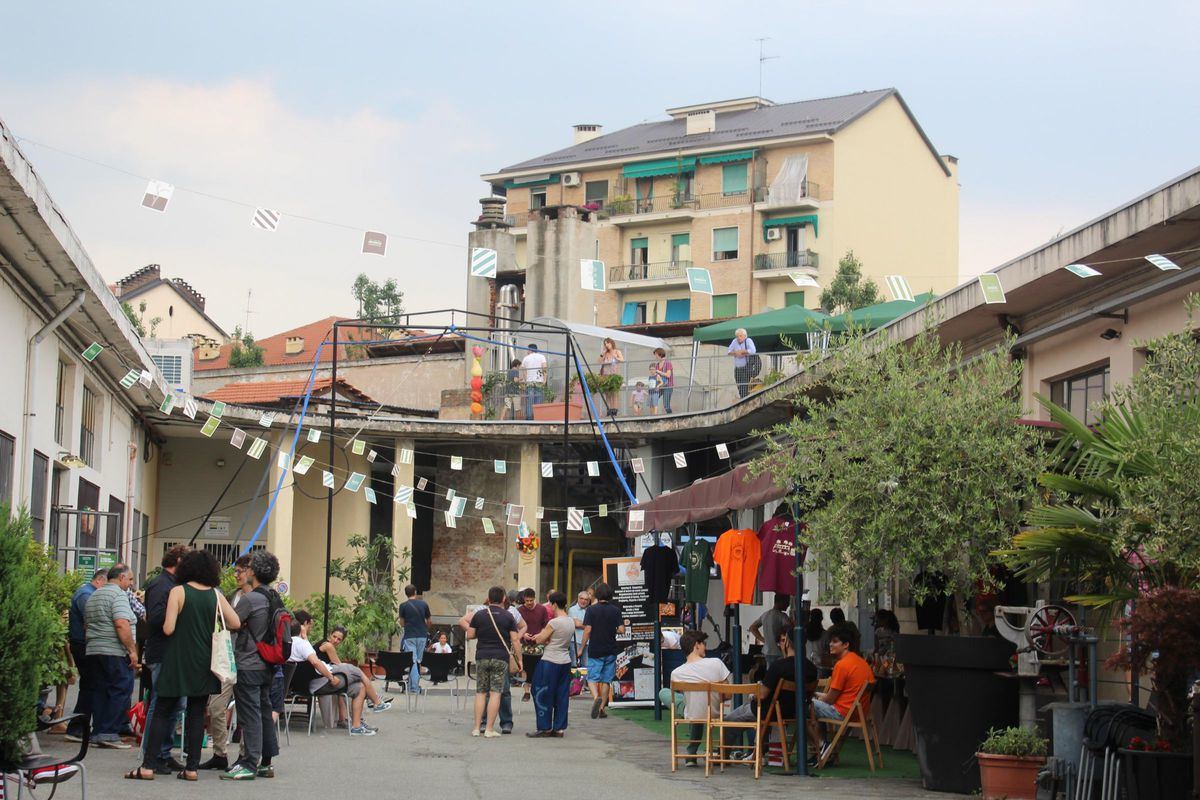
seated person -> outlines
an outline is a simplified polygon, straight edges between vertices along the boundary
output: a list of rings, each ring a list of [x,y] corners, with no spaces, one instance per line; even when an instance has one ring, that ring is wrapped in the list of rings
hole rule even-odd
[[[330,665],[318,658],[315,650],[304,635],[306,627],[311,626],[311,616],[304,625],[295,619],[292,624],[293,641],[289,662],[307,662],[312,665],[318,674],[309,684],[309,693],[316,694],[329,687],[339,691],[345,686],[351,695],[351,732],[360,735],[374,735],[376,730],[362,723],[362,712],[366,694],[364,682],[354,678],[348,674],[336,674],[334,665]],[[378,706],[375,710],[382,711],[387,706]]]
[[[430,644],[428,650],[433,653],[448,654],[452,652],[452,648],[448,641],[448,637],[447,633],[443,631],[438,636],[436,641]]]
[[[750,721],[755,719],[756,709],[762,704],[761,720],[765,723],[768,710],[765,704],[770,703],[781,680],[795,681],[795,662],[794,629],[784,628],[778,631],[776,642],[780,657],[772,662],[758,686],[755,696],[749,702],[737,707],[724,716],[727,721]],[[805,657],[803,668],[806,704],[811,699],[818,682],[816,665]],[[793,692],[783,692],[779,699],[784,720],[795,716],[795,696]],[[725,732],[725,744],[738,744],[743,730],[732,729]],[[754,733],[746,730],[752,747]],[[810,738],[814,730],[810,727]]]
[[[694,683],[728,683],[731,673],[720,659],[706,657],[705,633],[689,629],[680,636],[680,648],[685,656],[685,663],[675,668],[671,674],[672,681]],[[718,697],[710,692],[673,693],[669,687],[664,687],[659,694],[660,701],[665,704],[675,703],[677,716],[693,719],[706,718],[708,706],[717,701]],[[692,723],[690,729],[687,750],[689,754],[697,753],[704,734],[704,723]],[[696,766],[696,759],[688,758],[684,766]]]
[[[875,684],[874,674],[869,664],[859,655],[851,649],[856,639],[855,632],[843,624],[837,624],[828,630],[830,655],[834,661],[832,677],[827,691],[815,695],[812,702],[815,714],[818,718],[842,721],[850,710],[863,684]],[[823,742],[822,750],[828,744]]]
[[[366,699],[370,702],[373,711],[378,712],[386,710],[391,704],[391,698],[381,700],[372,683],[356,665],[343,663],[337,653],[337,647],[345,640],[347,632],[343,626],[337,626],[332,629],[328,640],[319,643],[315,649],[317,657],[328,664],[331,672],[347,676],[351,684],[357,681],[363,685]],[[339,718],[338,727],[346,727],[346,710],[339,703]],[[311,616],[307,625],[311,627]],[[304,630],[305,638],[308,630]],[[353,685],[351,693],[353,697]]]

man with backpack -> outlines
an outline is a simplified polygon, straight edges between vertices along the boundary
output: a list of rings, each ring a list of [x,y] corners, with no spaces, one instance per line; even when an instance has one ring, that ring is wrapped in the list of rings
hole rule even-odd
[[[270,693],[276,665],[287,661],[291,648],[291,617],[270,585],[278,577],[279,561],[273,554],[264,550],[252,554],[248,570],[241,573],[241,597],[235,608],[242,623],[235,640],[237,680],[234,690],[237,714],[242,732],[241,747],[238,760],[221,778],[231,780],[251,780],[257,777],[275,777],[271,759],[279,753],[276,728],[272,722]],[[279,629],[286,624],[286,633]]]

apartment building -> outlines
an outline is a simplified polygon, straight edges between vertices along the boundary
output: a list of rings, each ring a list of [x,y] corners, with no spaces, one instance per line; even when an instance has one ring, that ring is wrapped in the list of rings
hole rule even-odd
[[[817,307],[821,288],[832,281],[838,260],[851,249],[863,263],[865,275],[882,285],[884,275],[904,275],[914,291],[943,291],[958,283],[958,191],[956,158],[938,153],[897,90],[889,89],[780,105],[755,97],[667,109],[668,120],[644,123],[604,135],[600,125],[576,125],[571,147],[522,161],[483,177],[495,195],[505,198],[502,221],[485,207],[471,244],[496,249],[499,256],[495,281],[468,280],[468,309],[556,317],[611,326],[731,317],[794,304]],[[579,259],[599,259],[605,264],[606,291],[582,292]],[[687,267],[708,268],[714,288],[713,297],[688,292]]]

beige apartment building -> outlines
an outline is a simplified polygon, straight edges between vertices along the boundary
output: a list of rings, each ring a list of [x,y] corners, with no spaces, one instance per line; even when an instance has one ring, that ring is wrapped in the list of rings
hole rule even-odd
[[[958,190],[956,158],[938,153],[897,91],[891,89],[784,104],[755,97],[667,109],[669,120],[645,123],[604,135],[599,125],[576,125],[574,145],[483,175],[494,194],[506,198],[502,221],[486,205],[471,244],[498,250],[497,278],[469,278],[468,309],[525,317],[549,316],[606,326],[726,318],[794,304],[817,307],[821,290],[833,279],[839,258],[852,249],[882,290],[885,275],[904,275],[914,292],[947,290],[958,282]],[[582,291],[579,260],[599,259],[605,264],[606,292]],[[710,270],[713,297],[689,292],[686,269],[693,266]]]

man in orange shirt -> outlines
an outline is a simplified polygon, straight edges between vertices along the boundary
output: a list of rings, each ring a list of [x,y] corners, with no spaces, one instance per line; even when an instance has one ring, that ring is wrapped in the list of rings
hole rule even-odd
[[[867,662],[851,649],[854,638],[853,632],[845,624],[838,624],[829,630],[829,651],[835,662],[829,689],[814,696],[813,707],[818,718],[843,720],[853,705],[854,701],[863,685],[874,683],[874,674]]]

